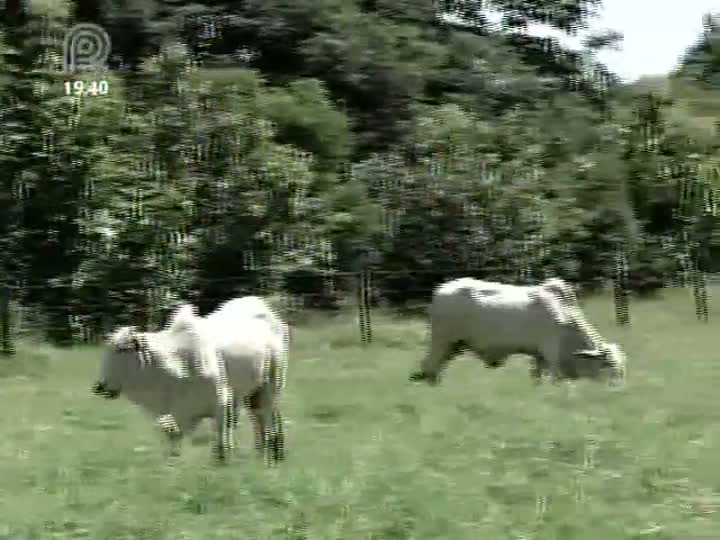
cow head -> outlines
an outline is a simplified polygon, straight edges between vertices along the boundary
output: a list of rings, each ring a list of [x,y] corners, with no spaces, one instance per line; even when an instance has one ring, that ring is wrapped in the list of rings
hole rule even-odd
[[[573,353],[576,357],[585,359],[593,363],[594,373],[597,378],[605,378],[612,384],[620,384],[625,381],[626,363],[626,357],[620,346],[614,343],[602,343],[595,349],[578,350]]]
[[[144,367],[146,351],[141,342],[136,327],[126,326],[118,329],[107,339],[107,349],[102,359],[99,378],[92,387],[93,394],[109,399],[115,399],[120,395],[123,385],[134,372]]]

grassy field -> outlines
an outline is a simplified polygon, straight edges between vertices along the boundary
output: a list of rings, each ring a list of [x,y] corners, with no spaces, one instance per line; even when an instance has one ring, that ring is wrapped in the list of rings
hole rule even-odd
[[[41,346],[23,351],[16,360],[24,366],[0,365],[5,376],[0,380],[0,537],[13,540],[63,538],[120,539],[386,539],[521,540],[720,539],[720,331],[720,301],[711,299],[710,325],[696,322],[690,291],[668,291],[664,300],[633,303],[631,328],[616,328],[609,299],[591,299],[585,307],[603,334],[623,344],[629,357],[627,386],[616,391],[596,383],[533,387],[522,358],[499,370],[488,370],[468,356],[457,359],[440,388],[413,385],[406,378],[424,352],[425,322],[374,317],[375,343],[362,349],[352,319],[322,320],[296,330],[286,400],[288,460],[278,468],[268,468],[255,457],[247,419],[242,416],[237,451],[228,467],[216,466],[210,458],[208,425],[187,443],[179,460],[165,461],[162,440],[143,414],[125,401],[107,402],[90,394],[99,355],[97,347],[58,352]]]

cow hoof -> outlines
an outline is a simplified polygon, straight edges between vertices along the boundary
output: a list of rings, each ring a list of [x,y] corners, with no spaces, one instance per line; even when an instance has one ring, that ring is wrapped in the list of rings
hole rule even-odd
[[[410,375],[409,380],[415,382],[424,381],[431,386],[435,386],[439,384],[440,380],[439,375],[432,375],[425,373],[420,372],[416,372]]]
[[[218,450],[216,447],[213,452],[213,455],[215,459],[218,464],[223,465],[227,464],[228,460],[228,456],[227,452],[222,450]]]
[[[268,444],[268,448],[271,461],[276,462],[283,461],[285,457],[284,438],[283,436],[272,436]]]

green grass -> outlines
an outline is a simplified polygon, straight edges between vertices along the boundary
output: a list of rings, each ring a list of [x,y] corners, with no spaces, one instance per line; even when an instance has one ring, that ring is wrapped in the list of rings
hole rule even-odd
[[[123,400],[107,402],[90,394],[99,355],[97,347],[63,351],[37,347],[18,356],[17,361],[38,362],[42,369],[0,364],[0,429],[0,537],[16,540],[35,538],[150,539],[481,539],[586,540],[653,539],[720,539],[720,405],[719,311],[716,299],[708,326],[696,321],[690,291],[671,291],[664,300],[632,303],[632,327],[616,328],[610,302],[604,298],[589,300],[585,309],[604,335],[623,344],[629,357],[627,386],[616,391],[592,382],[533,388],[525,362],[519,358],[504,369],[490,371],[467,355],[455,361],[440,388],[415,385],[406,380],[425,350],[425,322],[375,316],[373,346],[361,348],[355,324],[348,318],[297,328],[285,405],[289,459],[278,468],[267,468],[254,454],[247,419],[242,416],[237,453],[226,467],[211,462],[209,426],[186,443],[181,457],[169,463],[163,456],[163,441],[143,413]]]

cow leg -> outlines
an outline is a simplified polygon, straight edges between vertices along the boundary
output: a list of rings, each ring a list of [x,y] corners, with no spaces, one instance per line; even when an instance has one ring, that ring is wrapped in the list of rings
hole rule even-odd
[[[280,412],[276,407],[273,407],[272,418],[271,437],[269,445],[271,454],[271,458],[275,461],[281,461],[285,459],[285,446],[284,421]]]
[[[284,459],[284,449],[285,443],[284,438],[283,419],[275,404],[275,396],[269,384],[265,384],[248,398],[248,408],[255,427],[256,439],[256,449],[263,455],[267,454],[269,462],[276,462]]]
[[[532,357],[530,361],[530,374],[534,384],[538,385],[542,382],[542,378],[543,370],[540,362],[538,358]]]
[[[180,455],[182,437],[183,435],[173,415],[170,413],[157,417],[156,422],[164,434],[168,443],[168,453],[170,457],[176,457]]]
[[[218,400],[217,404],[216,417],[217,438],[215,450],[215,454],[219,461],[224,462],[233,446],[234,406],[233,392],[230,387],[223,385],[218,388],[217,396]]]
[[[542,381],[543,375],[548,369],[547,363],[545,359],[541,354],[537,354],[532,356],[530,362],[530,373],[532,378],[535,385],[539,385]]]
[[[265,435],[262,421],[256,410],[259,408],[260,399],[258,395],[260,391],[257,391],[245,399],[245,405],[249,415],[253,429],[255,441],[255,447],[258,454],[263,455],[266,446]]]
[[[562,379],[562,368],[561,364],[562,360],[561,355],[561,344],[558,342],[552,342],[545,345],[541,351],[541,355],[543,359],[541,370],[543,372],[547,371],[550,375],[550,379],[551,383],[556,384]]]
[[[422,361],[420,370],[413,373],[409,376],[411,381],[417,381],[426,380],[430,385],[435,385],[439,383],[440,374],[447,366],[454,356],[464,348],[465,344],[461,341],[448,342],[447,340],[439,339],[434,334],[431,338],[431,344],[430,351]]]
[[[561,372],[557,363],[552,363],[549,370],[550,374],[550,380],[552,384],[558,384],[563,379]]]
[[[238,414],[238,400],[236,396],[234,396],[233,401],[233,428],[237,428],[239,419]]]

